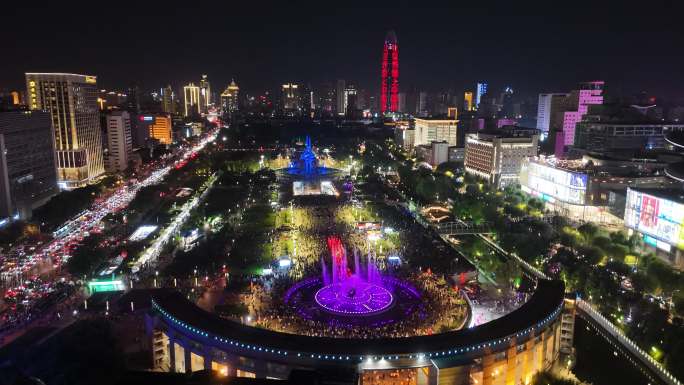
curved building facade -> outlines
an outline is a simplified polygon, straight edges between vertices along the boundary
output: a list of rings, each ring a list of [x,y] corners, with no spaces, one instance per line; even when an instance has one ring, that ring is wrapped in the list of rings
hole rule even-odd
[[[354,373],[351,383],[366,384],[490,384],[515,385],[528,383],[537,371],[547,368],[558,359],[562,339],[561,322],[564,305],[564,287],[561,281],[540,280],[536,292],[519,309],[493,321],[468,329],[434,335],[389,339],[351,339],[312,337],[288,334],[252,327],[218,317],[199,308],[179,293],[157,295],[152,302],[152,309],[146,320],[147,333],[152,340],[154,365],[157,369],[182,372],[212,369],[229,376],[287,379],[294,370],[318,371],[323,370]]]

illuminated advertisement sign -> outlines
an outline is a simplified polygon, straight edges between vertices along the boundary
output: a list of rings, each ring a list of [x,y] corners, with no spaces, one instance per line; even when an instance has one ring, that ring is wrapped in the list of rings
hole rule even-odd
[[[554,202],[556,199],[563,202],[580,205],[585,204],[585,200],[588,176],[584,173],[572,172],[544,165],[538,163],[530,162],[528,166],[528,177],[525,186],[527,189],[531,190],[533,195],[541,196],[545,201]]]
[[[684,249],[684,233],[682,233],[682,224],[684,221],[684,205],[662,198],[653,196],[639,191],[628,189],[626,199],[625,216],[624,218],[626,227],[633,229],[645,235],[645,240],[651,244],[656,243],[659,248],[663,249],[667,248],[661,242]]]

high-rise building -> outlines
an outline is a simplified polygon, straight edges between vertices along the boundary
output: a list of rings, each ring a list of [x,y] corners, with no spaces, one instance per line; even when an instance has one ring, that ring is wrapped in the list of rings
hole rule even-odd
[[[107,114],[107,150],[105,166],[108,172],[120,172],[126,170],[131,159],[132,147],[132,139],[130,114],[125,111],[115,111]]]
[[[169,114],[175,114],[175,95],[171,86],[169,85],[161,90],[162,100],[162,112]]]
[[[199,93],[200,91],[199,105],[200,113],[205,114],[208,112],[208,108],[212,102],[210,82],[209,82],[206,74],[203,74],[199,83]]]
[[[466,91],[464,94],[464,106],[463,106],[465,111],[472,111],[473,109],[473,93],[470,91]]]
[[[323,117],[332,117],[336,108],[335,90],[331,83],[324,83],[320,86],[320,90],[318,93],[318,114]]]
[[[222,114],[227,118],[232,119],[233,115],[238,111],[238,106],[239,88],[235,81],[231,79],[231,82],[224,91],[221,95],[221,106]]]
[[[417,116],[426,117],[430,115],[430,100],[428,92],[420,91],[417,96],[417,101],[416,114]]]
[[[560,111],[564,104],[564,100],[567,94],[559,93],[549,93],[545,94],[539,94],[537,113],[537,117],[536,128],[540,131],[542,138],[545,138],[548,134],[551,128],[552,116]]]
[[[346,87],[346,82],[342,79],[338,79],[336,85],[336,109],[337,115],[342,116],[346,113],[346,95],[345,91]]]
[[[381,75],[381,84],[380,107],[382,114],[398,111],[398,102],[399,84],[398,82],[399,72],[398,49],[397,38],[394,31],[389,31],[386,36],[384,43],[382,60]]]
[[[161,144],[167,145],[172,143],[172,121],[170,116],[159,116],[154,116],[153,123],[149,125],[149,130],[150,138],[157,140]]]
[[[51,114],[54,131],[55,147],[57,158],[58,184],[65,188],[81,187],[104,173],[104,167],[102,139],[97,101],[98,93],[96,76],[59,73],[26,73],[27,93],[29,97],[29,108],[33,110],[45,110]]]
[[[283,111],[286,115],[290,115],[290,116],[298,114],[300,111],[300,102],[299,85],[291,83],[286,83],[288,84],[283,84],[281,89],[282,93],[282,103]]]
[[[30,218],[32,210],[42,205],[58,192],[56,167],[55,160],[54,133],[50,114],[43,111],[10,111],[0,113],[0,218],[16,217],[17,213],[22,220]]]
[[[200,88],[193,83],[191,81],[188,85],[184,86],[184,116],[187,117],[191,116],[195,114],[201,114],[200,93]]]
[[[575,134],[575,129],[577,124],[588,111],[588,105],[599,105],[603,103],[603,93],[604,81],[593,81],[589,82],[580,83],[579,90],[575,90],[570,93],[566,100],[566,110],[563,117],[563,124],[562,128],[563,134],[563,144],[566,146],[574,144]]]
[[[538,154],[538,134],[527,132],[504,131],[500,131],[473,133],[466,136],[464,166],[467,173],[480,177],[499,188],[518,183],[521,170],[524,161]]]
[[[348,83],[345,88],[344,92],[344,96],[345,116],[348,118],[352,119],[357,117],[357,90],[354,84]]]
[[[406,107],[407,109],[406,101],[407,103],[407,96],[405,92],[400,92],[398,95],[398,111],[403,113],[407,113]]]
[[[504,89],[504,92],[500,95],[500,99],[499,103],[501,107],[500,111],[499,116],[505,118],[513,119],[519,117],[515,113],[515,107],[513,102],[513,98],[514,90],[509,86]]]
[[[479,108],[481,102],[483,97],[487,92],[488,84],[483,82],[484,83],[477,83],[476,91],[475,108]]]
[[[456,116],[450,119],[422,118],[416,118],[414,121],[415,136],[413,144],[416,146],[429,144],[435,141],[443,141],[447,142],[449,146],[456,146],[458,143],[458,121]]]

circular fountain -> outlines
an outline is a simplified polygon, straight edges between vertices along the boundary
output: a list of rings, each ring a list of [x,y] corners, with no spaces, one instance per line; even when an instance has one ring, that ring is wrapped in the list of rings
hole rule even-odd
[[[299,281],[285,292],[284,301],[299,317],[308,320],[320,321],[344,327],[377,327],[394,323],[413,315],[422,308],[421,293],[410,283],[395,277],[382,274],[378,267],[377,257],[372,252],[366,255],[363,264],[359,252],[354,252],[351,260],[354,265],[349,266],[347,253],[340,239],[334,235],[327,238],[331,264],[326,263],[326,258],[321,258],[321,276],[312,277]]]
[[[323,278],[324,286],[315,293],[315,300],[318,305],[325,310],[333,313],[345,315],[368,315],[381,312],[389,308],[393,301],[393,297],[390,291],[383,286],[382,278],[377,268],[374,255],[370,253],[364,278],[358,254],[355,252],[354,265],[354,270],[352,274],[347,267],[347,259],[346,252],[339,239],[340,238],[332,237],[328,239],[328,246],[332,254],[332,279],[328,275],[324,260],[322,260]]]

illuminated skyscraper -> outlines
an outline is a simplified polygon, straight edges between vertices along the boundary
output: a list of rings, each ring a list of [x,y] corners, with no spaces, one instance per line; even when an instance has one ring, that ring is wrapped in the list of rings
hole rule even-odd
[[[475,105],[478,109],[482,98],[487,92],[487,87],[488,87],[487,83],[477,83],[476,96]]]
[[[173,114],[175,113],[175,95],[171,86],[169,85],[161,90],[162,98],[162,111],[166,113]]]
[[[201,113],[200,104],[200,88],[192,82],[185,86],[184,87],[184,116],[189,117],[195,113],[199,114]]]
[[[472,111],[473,109],[473,93],[470,91],[466,91],[464,94],[464,110],[467,111]]]
[[[50,112],[54,132],[58,179],[59,184],[65,188],[81,187],[104,173],[104,165],[100,119],[97,102],[98,95],[97,80],[95,76],[59,73],[26,73],[26,79],[29,108],[33,110],[44,110]]]
[[[130,114],[126,111],[113,111],[107,115],[107,140],[108,152],[105,160],[107,172],[120,172],[126,170],[131,157],[132,149],[132,135]]]
[[[295,115],[299,113],[301,109],[300,100],[299,88],[297,84],[288,83],[282,85],[282,102],[283,112],[287,115]]]
[[[238,102],[239,88],[233,79],[225,90],[221,95],[221,109],[224,116],[228,118],[238,111]]]
[[[208,80],[207,75],[203,74],[201,79],[199,83],[199,88],[200,94],[199,105],[200,113],[206,114],[208,111],[208,107],[212,104],[211,97],[211,89],[210,84]]]
[[[394,31],[389,31],[386,36],[384,44],[382,60],[381,81],[381,88],[380,103],[381,113],[394,112],[398,112],[398,92],[399,88],[398,79],[399,74],[398,47],[396,35]]]
[[[336,109],[337,115],[341,116],[345,115],[346,111],[346,95],[345,91],[346,87],[346,83],[344,79],[338,79],[336,89]]]

